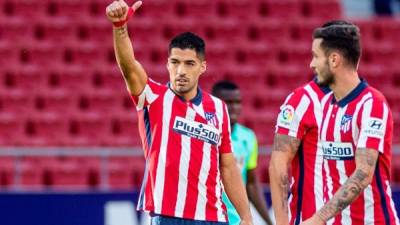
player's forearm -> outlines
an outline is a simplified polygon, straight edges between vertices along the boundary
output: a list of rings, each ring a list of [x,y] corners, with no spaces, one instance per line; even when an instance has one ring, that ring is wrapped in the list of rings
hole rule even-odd
[[[132,45],[128,32],[127,25],[124,25],[124,26],[116,28],[115,26],[113,29],[114,47],[116,59],[119,66],[125,78],[130,78],[129,75],[133,72],[135,71],[135,59]]]
[[[256,182],[248,183],[246,186],[250,201],[252,202],[255,207],[257,211],[268,225],[272,225],[272,223],[268,213],[268,209],[265,201],[265,197],[263,194],[262,188],[258,181],[254,181]]]
[[[271,192],[272,204],[274,211],[276,223],[278,225],[285,225],[289,224],[288,211],[288,197],[289,187],[288,168],[287,164],[283,163],[277,162],[273,159],[271,159],[269,168],[270,180],[270,186]]]
[[[229,199],[232,203],[242,220],[248,221],[252,221],[249,204],[245,188],[242,179],[240,179],[241,176],[237,167],[235,165],[228,168],[225,167],[221,170],[222,180],[224,187],[226,193]]]
[[[372,178],[372,174],[361,169],[357,169],[349,178],[339,189],[334,195],[317,213],[317,214],[323,221],[327,221],[335,216],[351,204],[363,191],[370,183]]]

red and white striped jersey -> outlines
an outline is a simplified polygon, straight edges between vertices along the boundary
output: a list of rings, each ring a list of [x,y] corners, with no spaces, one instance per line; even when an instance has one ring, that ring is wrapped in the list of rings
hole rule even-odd
[[[302,142],[292,163],[292,171],[291,194],[289,198],[289,214],[290,224],[298,224],[302,221],[312,216],[319,208],[323,206],[322,164],[323,162],[321,145],[318,140],[318,134],[319,128],[322,118],[322,110],[320,100],[330,91],[329,88],[321,88],[314,80],[299,88],[298,88],[287,97],[284,103],[281,107],[281,111],[277,120],[276,133],[298,138]]]
[[[327,96],[322,100],[323,108],[323,120],[320,133],[324,156],[324,198],[327,202],[353,173],[356,167],[355,158],[356,152],[363,148],[373,149],[379,152],[379,155],[373,179],[371,183],[350,206],[346,208],[338,215],[326,224],[386,224],[399,225],[399,223],[391,196],[391,189],[389,184],[391,167],[392,143],[393,122],[391,112],[383,95],[375,89],[369,86],[365,81],[361,81],[359,85],[345,97],[341,101],[336,101],[333,94]]]
[[[230,136],[230,124],[226,105],[219,99],[199,89],[197,96],[190,101],[186,101],[172,91],[168,86],[162,85],[149,79],[143,91],[139,96],[133,96],[139,115],[139,130],[143,145],[146,162],[146,168],[138,204],[138,210],[143,210],[155,214],[197,220],[218,221],[223,222],[227,221],[226,208],[222,201],[222,186],[219,167],[219,158],[221,153],[228,153],[232,152]]]

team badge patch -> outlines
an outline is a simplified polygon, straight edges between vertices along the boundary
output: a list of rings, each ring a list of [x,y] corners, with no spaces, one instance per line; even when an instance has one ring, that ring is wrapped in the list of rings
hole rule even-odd
[[[294,110],[293,106],[289,105],[287,105],[282,108],[278,118],[277,124],[282,127],[289,128],[292,121],[293,121],[294,115]]]
[[[349,131],[351,126],[352,118],[353,118],[352,115],[347,115],[345,114],[342,118],[341,120],[340,129],[342,131],[345,133]]]
[[[214,125],[212,126],[217,127],[218,122],[216,117],[215,113],[207,112],[205,112],[205,118],[207,121],[209,125]]]

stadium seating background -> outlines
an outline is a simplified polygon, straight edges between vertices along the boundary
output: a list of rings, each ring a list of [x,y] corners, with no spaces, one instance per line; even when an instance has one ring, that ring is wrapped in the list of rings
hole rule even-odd
[[[141,145],[138,135],[136,114],[115,61],[112,43],[112,27],[103,14],[109,1],[101,0],[0,0],[0,146],[45,148],[50,146],[92,148],[116,147],[138,149]],[[209,90],[213,83],[221,79],[229,79],[239,83],[243,96],[242,122],[255,130],[264,153],[265,147],[271,145],[275,120],[281,103],[292,90],[311,79],[313,75],[309,67],[312,30],[329,19],[341,18],[341,4],[336,0],[217,0],[213,1],[203,0],[144,0],[144,4],[129,25],[129,31],[132,38],[136,56],[153,79],[160,82],[168,82],[168,76],[165,66],[169,40],[179,32],[188,31],[196,32],[206,39],[208,70],[201,79],[202,89]],[[400,91],[400,41],[400,22],[398,18],[374,18],[352,21],[361,27],[363,54],[359,72],[370,83],[385,94],[392,109],[395,121],[394,144],[400,144]],[[100,157],[79,157],[73,156],[36,157],[24,156],[19,159],[20,184],[24,186],[55,187],[80,187],[99,188],[101,173]],[[144,164],[142,157],[111,157],[108,164],[110,187],[129,189],[140,185]],[[11,157],[0,157],[0,189],[14,186],[15,159]],[[267,164],[269,156],[264,154],[259,159],[259,172],[262,182],[268,183]],[[393,178],[395,182],[400,182],[400,164],[393,163]],[[400,151],[394,154],[393,162],[400,160]]]

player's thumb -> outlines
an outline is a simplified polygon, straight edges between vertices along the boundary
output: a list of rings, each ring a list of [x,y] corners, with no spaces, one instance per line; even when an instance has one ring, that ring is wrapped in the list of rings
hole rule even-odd
[[[130,7],[134,10],[132,11],[135,11],[140,8],[141,4],[142,6],[142,1],[137,1]]]

